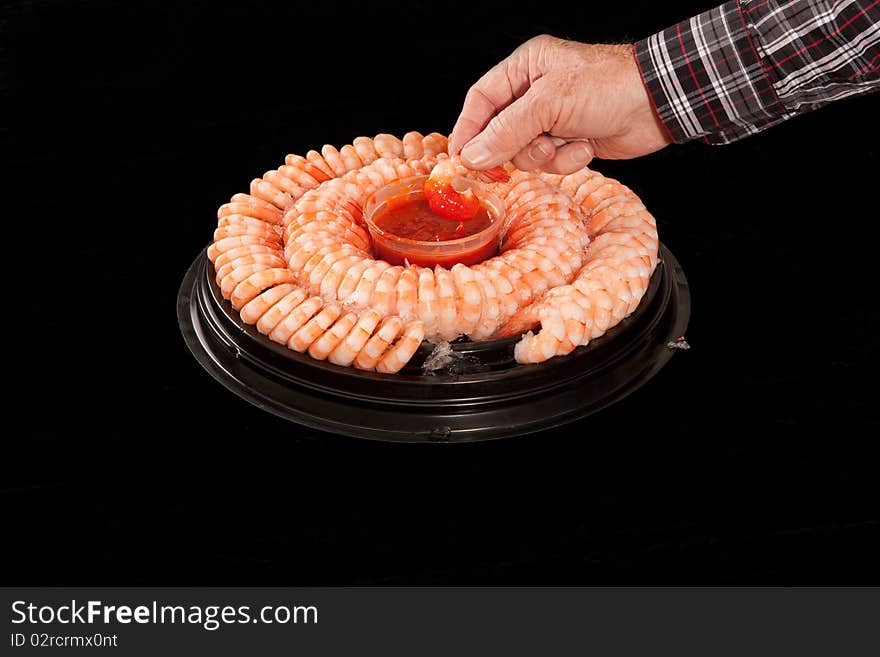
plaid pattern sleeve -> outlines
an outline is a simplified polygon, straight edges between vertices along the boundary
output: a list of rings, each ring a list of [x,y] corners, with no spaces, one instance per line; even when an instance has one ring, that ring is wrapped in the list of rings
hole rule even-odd
[[[797,115],[839,99],[880,90],[880,0],[732,0],[635,43],[635,54],[642,76],[658,114],[676,143],[700,138],[709,143],[729,143]]]

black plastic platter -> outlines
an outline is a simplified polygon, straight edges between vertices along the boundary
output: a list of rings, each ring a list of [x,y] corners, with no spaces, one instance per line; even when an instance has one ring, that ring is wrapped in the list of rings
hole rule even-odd
[[[214,278],[214,269],[204,250],[191,265],[179,289],[177,311],[181,331],[190,350],[206,371],[231,391],[264,410],[305,426],[354,437],[397,442],[464,442],[508,437],[542,430],[583,418],[630,394],[652,377],[673,355],[677,341],[684,335],[690,312],[690,297],[686,277],[673,255],[661,244],[660,261],[645,295],[635,312],[601,337],[569,354],[537,365],[518,365],[513,359],[513,348],[519,337],[476,343],[453,343],[450,363],[429,373],[422,367],[434,348],[426,341],[405,369],[394,375],[366,372],[316,360],[275,343],[242,322],[227,300],[222,298]]]

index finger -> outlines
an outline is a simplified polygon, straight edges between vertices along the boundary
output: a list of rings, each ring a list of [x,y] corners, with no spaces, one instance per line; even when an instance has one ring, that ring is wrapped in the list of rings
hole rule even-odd
[[[460,114],[450,135],[448,150],[450,154],[458,154],[463,146],[483,130],[492,118],[528,90],[530,83],[528,68],[521,65],[522,46],[505,59],[494,66],[475,83],[468,91]]]

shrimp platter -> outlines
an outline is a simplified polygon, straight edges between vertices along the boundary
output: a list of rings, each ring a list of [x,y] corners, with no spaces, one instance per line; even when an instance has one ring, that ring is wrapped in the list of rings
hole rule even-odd
[[[588,168],[566,176],[515,170],[511,165],[473,172],[448,153],[446,136],[411,132],[400,138],[387,134],[357,138],[350,144],[291,156],[219,207],[213,241],[192,263],[178,292],[177,315],[183,338],[200,365],[223,386],[266,412],[324,431],[366,439],[409,442],[470,442],[530,433],[580,419],[628,395],[650,379],[676,353],[681,353],[690,311],[690,295],[683,271],[667,248],[659,242],[654,218],[631,189]]]
[[[604,334],[638,308],[658,261],[658,236],[654,219],[631,189],[588,168],[566,176],[499,168],[486,172],[471,172],[447,154],[447,139],[442,134],[409,132],[400,139],[388,134],[359,138],[339,149],[329,146],[301,155],[288,155],[283,165],[252,181],[248,192],[236,194],[218,209],[218,223],[208,253],[220,291],[243,321],[277,344],[335,365],[392,374],[402,369],[425,341],[436,343],[464,338],[476,342],[518,335],[514,356],[519,364],[539,363],[567,354]],[[480,193],[491,194],[503,201],[504,217],[493,255],[473,264],[392,264],[378,257],[363,212],[370,196],[387,185],[416,176],[427,176],[423,195],[439,221],[448,220],[452,237],[466,234],[480,208]]]

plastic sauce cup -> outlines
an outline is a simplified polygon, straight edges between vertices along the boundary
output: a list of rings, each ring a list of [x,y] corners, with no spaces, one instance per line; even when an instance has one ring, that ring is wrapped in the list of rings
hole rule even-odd
[[[448,268],[457,263],[471,265],[492,257],[498,253],[504,221],[504,206],[501,200],[490,194],[478,194],[481,204],[489,213],[492,223],[482,231],[466,237],[443,241],[421,241],[398,236],[378,226],[373,220],[385,210],[389,198],[413,201],[424,198],[424,186],[427,176],[421,175],[398,180],[379,189],[367,199],[364,208],[364,217],[372,239],[374,256],[394,265],[408,263],[428,267],[438,265]]]

